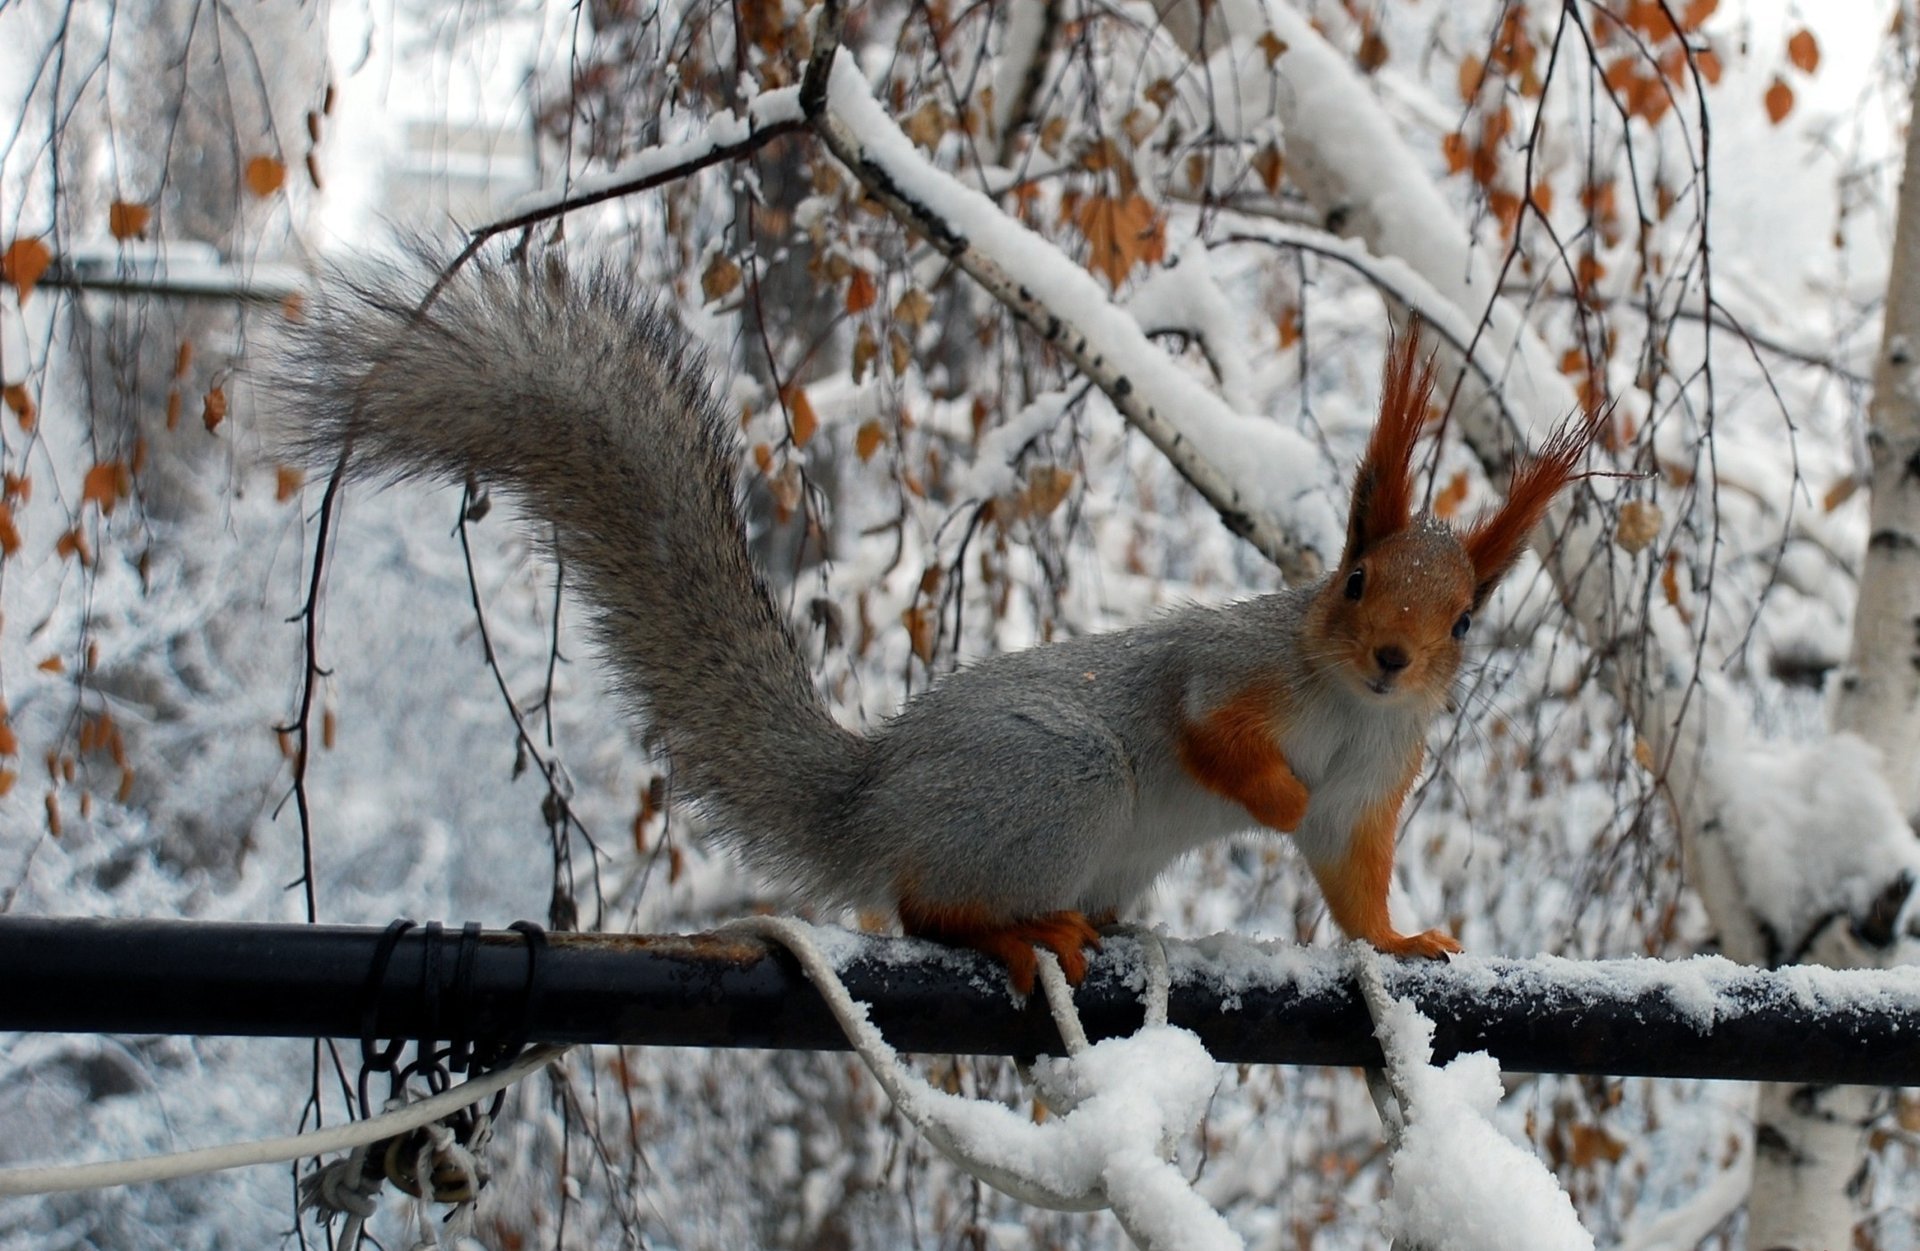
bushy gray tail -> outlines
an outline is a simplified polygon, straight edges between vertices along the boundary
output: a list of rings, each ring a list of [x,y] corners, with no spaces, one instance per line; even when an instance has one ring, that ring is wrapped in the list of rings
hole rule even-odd
[[[859,772],[865,741],[837,726],[821,702],[788,625],[750,562],[736,498],[737,446],[732,424],[714,401],[698,351],[676,324],[607,268],[569,277],[554,268],[475,258],[462,269],[422,315],[415,312],[438,268],[428,259],[376,280],[328,282],[277,360],[272,387],[303,424],[285,436],[310,467],[329,470],[345,447],[355,474],[387,478],[474,479],[512,494],[530,516],[551,523],[574,586],[595,612],[601,644],[619,683],[674,762],[676,785],[697,799],[748,859],[817,887],[822,856],[807,845],[832,836],[833,817]]]

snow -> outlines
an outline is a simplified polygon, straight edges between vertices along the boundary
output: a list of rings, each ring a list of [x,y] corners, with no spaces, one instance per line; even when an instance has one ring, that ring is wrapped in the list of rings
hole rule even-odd
[[[1855,734],[1839,733],[1808,743],[1748,743],[1742,750],[1728,744],[1712,753],[1709,767],[1715,784],[1722,791],[1724,820],[1739,836],[1728,840],[1746,903],[1775,936],[1796,945],[1808,937],[1820,918],[1837,906],[1859,916],[1887,881],[1889,865],[1904,865],[1920,881],[1920,848],[1886,781],[1881,754]],[[1807,855],[1809,846],[1817,844],[1819,855]]]

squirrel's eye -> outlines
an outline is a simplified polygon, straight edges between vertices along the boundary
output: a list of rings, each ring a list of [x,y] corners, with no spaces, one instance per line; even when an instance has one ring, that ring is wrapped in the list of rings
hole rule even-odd
[[[1344,587],[1344,594],[1347,599],[1356,601],[1362,598],[1365,584],[1365,572],[1363,567],[1355,567],[1347,578]]]
[[[1453,638],[1457,640],[1464,639],[1471,627],[1471,613],[1462,613],[1453,625],[1451,633]]]

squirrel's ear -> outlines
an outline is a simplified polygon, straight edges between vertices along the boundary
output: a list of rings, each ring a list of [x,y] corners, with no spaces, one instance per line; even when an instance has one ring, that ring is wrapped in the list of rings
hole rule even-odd
[[[1413,490],[1413,450],[1419,433],[1427,418],[1437,370],[1431,358],[1423,366],[1419,357],[1419,322],[1416,317],[1388,350],[1380,414],[1354,482],[1345,548],[1341,560],[1342,567],[1350,565],[1378,540],[1406,529],[1411,521]]]
[[[1463,537],[1463,545],[1473,568],[1475,580],[1474,607],[1478,607],[1516,563],[1528,537],[1560,490],[1571,480],[1607,417],[1605,409],[1589,414],[1577,414],[1564,421],[1539,450],[1514,473],[1504,502],[1497,510],[1478,519]]]

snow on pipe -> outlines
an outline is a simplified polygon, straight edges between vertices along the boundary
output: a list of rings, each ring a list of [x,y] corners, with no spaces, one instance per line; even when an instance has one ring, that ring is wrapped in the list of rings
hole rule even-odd
[[[790,956],[740,935],[653,936],[551,933],[535,948],[521,932],[414,929],[383,945],[380,928],[0,916],[0,1030],[308,1037],[523,1038],[530,1042],[845,1050],[846,1038]],[[1920,1086],[1920,969],[1834,971],[1804,966],[1765,972],[1716,958],[1587,962],[1464,957],[1444,963],[1387,962],[1386,987],[1436,1023],[1435,1059],[1485,1049],[1508,1071]],[[1224,937],[1169,943],[1172,1023],[1190,1029],[1220,1062],[1377,1066],[1382,1058],[1346,952]],[[817,929],[821,943],[890,1043],[902,1051],[1030,1056],[1063,1050],[1044,1003],[1015,1003],[1000,971],[982,957],[916,942]],[[1138,943],[1124,936],[1110,939],[1076,997],[1090,1039],[1136,1031],[1146,974]]]

